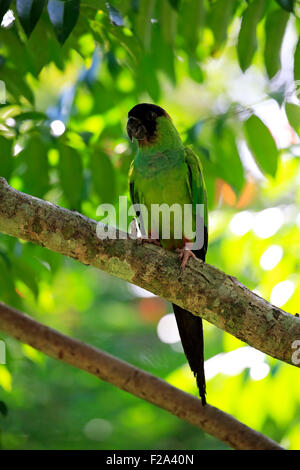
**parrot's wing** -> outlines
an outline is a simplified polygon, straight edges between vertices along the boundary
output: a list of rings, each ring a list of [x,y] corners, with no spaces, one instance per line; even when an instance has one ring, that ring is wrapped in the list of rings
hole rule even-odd
[[[187,176],[186,181],[191,198],[192,203],[193,207],[193,213],[196,215],[198,211],[197,204],[202,206],[203,228],[203,246],[201,250],[195,250],[196,256],[205,261],[205,255],[207,250],[208,240],[208,221],[207,202],[207,198],[206,189],[203,177],[203,172],[200,160],[198,156],[189,148],[185,148],[184,154],[185,158],[185,162],[187,166]]]
[[[145,236],[145,229],[143,219],[143,212],[140,206],[142,204],[143,204],[144,199],[142,194],[139,194],[135,184],[135,172],[133,162],[132,163],[129,172],[129,187],[131,200],[133,205],[134,205],[134,209],[137,216],[138,222],[138,226],[143,236],[144,234]]]
[[[130,167],[129,174],[129,183],[130,195],[132,203],[133,204],[140,204],[139,197],[137,191],[135,191],[135,186],[134,181],[135,179],[133,162],[132,162]]]

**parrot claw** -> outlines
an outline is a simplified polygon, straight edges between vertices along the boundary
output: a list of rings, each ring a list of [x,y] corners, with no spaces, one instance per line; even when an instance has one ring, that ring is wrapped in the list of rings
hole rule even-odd
[[[177,248],[175,251],[180,254],[179,255],[180,260],[182,260],[181,267],[182,271],[184,269],[187,263],[189,258],[191,257],[195,259],[197,259],[196,255],[190,250],[185,248]]]

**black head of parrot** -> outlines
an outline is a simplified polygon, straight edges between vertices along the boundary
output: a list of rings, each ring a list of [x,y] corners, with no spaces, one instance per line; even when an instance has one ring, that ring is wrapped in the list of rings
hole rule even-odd
[[[127,132],[131,142],[135,137],[138,141],[142,141],[150,143],[152,139],[155,135],[157,124],[157,118],[162,116],[169,117],[165,110],[157,105],[145,103],[142,103],[135,106],[128,112]]]

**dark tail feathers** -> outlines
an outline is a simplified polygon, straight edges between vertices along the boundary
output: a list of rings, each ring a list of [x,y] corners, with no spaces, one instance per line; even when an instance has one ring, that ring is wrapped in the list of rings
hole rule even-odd
[[[182,343],[183,348],[191,369],[195,376],[203,407],[206,403],[206,399],[205,397],[206,391],[205,377],[204,370],[204,351],[203,328],[202,319],[192,314],[186,310],[174,304],[173,307]]]

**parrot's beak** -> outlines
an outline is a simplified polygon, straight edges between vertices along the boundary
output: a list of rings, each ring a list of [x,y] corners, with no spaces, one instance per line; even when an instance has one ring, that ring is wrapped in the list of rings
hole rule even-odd
[[[147,133],[145,126],[142,124],[140,120],[136,118],[131,116],[128,120],[127,125],[127,131],[129,138],[132,143],[133,139],[134,137],[138,140],[142,140],[146,137]]]

